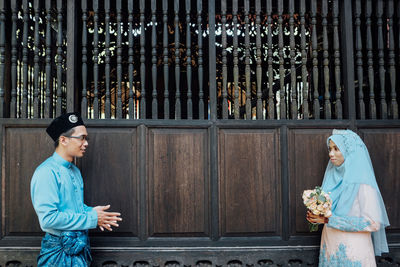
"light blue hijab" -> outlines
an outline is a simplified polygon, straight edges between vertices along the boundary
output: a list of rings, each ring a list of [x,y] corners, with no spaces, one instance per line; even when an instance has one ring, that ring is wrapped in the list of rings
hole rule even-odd
[[[329,192],[332,199],[332,213],[337,216],[352,216],[351,211],[354,201],[358,194],[360,184],[364,184],[369,185],[376,190],[376,205],[380,210],[373,212],[374,216],[371,219],[375,222],[380,224],[380,229],[376,232],[372,232],[372,238],[374,245],[375,255],[381,255],[382,252],[388,252],[388,249],[385,232],[385,227],[389,225],[388,219],[384,203],[376,181],[372,164],[367,148],[359,136],[351,130],[333,130],[333,134],[327,139],[327,144],[329,148],[329,141],[332,140],[340,150],[344,158],[344,162],[341,166],[336,166],[329,161],[323,181],[322,188],[325,192]]]

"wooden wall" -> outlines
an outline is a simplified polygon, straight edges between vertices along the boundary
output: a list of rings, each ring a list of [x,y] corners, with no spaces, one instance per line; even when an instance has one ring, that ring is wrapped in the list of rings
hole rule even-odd
[[[91,229],[91,241],[96,261],[99,265],[112,259],[117,265],[132,261],[133,254],[149,264],[154,260],[145,247],[159,251],[164,265],[174,257],[179,264],[204,260],[216,265],[218,253],[222,253],[225,263],[238,259],[241,264],[255,264],[262,261],[286,264],[296,259],[303,263],[316,264],[320,233],[309,233],[301,197],[302,191],[321,184],[328,158],[325,139],[331,134],[332,127],[324,125],[317,127],[312,126],[260,125],[253,127],[204,122],[189,127],[185,125],[169,126],[165,125],[121,124],[88,121],[90,143],[85,157],[77,160],[85,181],[85,200],[88,205],[111,205],[112,210],[120,211],[124,220],[120,223],[120,227],[111,233]],[[45,135],[46,121],[31,121],[2,123],[2,145],[0,266],[14,260],[26,265],[34,259],[40,245],[41,231],[31,204],[29,184],[35,167],[52,154],[54,148],[50,138]],[[370,152],[379,185],[384,198],[391,224],[387,231],[392,253],[381,259],[394,263],[399,261],[399,250],[400,204],[397,194],[400,190],[398,175],[400,171],[400,127],[367,127],[360,126],[358,132],[364,140]],[[183,251],[189,252],[182,258],[177,257]],[[226,248],[237,248],[234,253]],[[31,248],[25,252],[21,247]]]

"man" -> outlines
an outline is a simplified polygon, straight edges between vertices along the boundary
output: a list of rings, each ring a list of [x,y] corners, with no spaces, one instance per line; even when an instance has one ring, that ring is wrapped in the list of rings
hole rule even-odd
[[[67,113],[53,120],[46,130],[55,143],[55,152],[36,169],[31,180],[31,199],[42,229],[46,234],[43,239],[41,251],[38,257],[38,266],[89,266],[91,261],[90,249],[88,237],[88,229],[99,227],[102,231],[106,229],[112,232],[112,226],[118,227],[118,221],[122,220],[119,212],[107,212],[111,205],[91,207],[86,206],[83,201],[83,181],[79,169],[72,163],[75,157],[82,157],[88,146],[88,136],[86,128],[78,113]]]

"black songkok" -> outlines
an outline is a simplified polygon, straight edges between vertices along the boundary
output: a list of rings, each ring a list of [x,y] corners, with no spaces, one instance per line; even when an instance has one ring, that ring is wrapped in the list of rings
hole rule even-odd
[[[61,134],[66,132],[71,129],[77,126],[84,125],[83,121],[79,113],[77,112],[72,112],[74,113],[70,113],[64,114],[54,119],[51,123],[47,128],[46,131],[51,138],[55,141],[59,138]]]

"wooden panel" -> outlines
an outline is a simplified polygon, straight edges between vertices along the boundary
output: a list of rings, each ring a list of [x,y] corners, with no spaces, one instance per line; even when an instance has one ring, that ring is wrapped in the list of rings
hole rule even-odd
[[[221,130],[219,134],[220,193],[220,227],[222,236],[233,236],[264,235],[268,233],[278,234],[280,227],[279,223],[280,213],[280,174],[278,162],[279,162],[279,139],[276,130]]]
[[[2,213],[2,235],[42,233],[41,232],[37,217],[32,205],[30,195],[30,181],[36,167],[53,153],[54,149],[53,142],[47,135],[44,128],[5,128],[5,148],[3,151],[3,167],[4,181],[2,185],[3,196],[2,203],[4,210]]]
[[[190,130],[176,129],[151,129],[149,135],[149,163],[148,170],[149,174],[148,189],[149,213],[149,236],[207,236],[209,233],[209,198],[208,187],[209,183],[208,172],[208,157],[207,130],[197,129]]]
[[[85,203],[90,206],[104,205],[111,204],[111,211],[119,211],[122,215],[123,221],[119,223],[120,226],[113,231],[114,235],[121,235],[138,236],[138,203],[139,199],[138,186],[138,178],[136,170],[136,155],[137,151],[136,138],[136,129],[104,128],[89,128],[88,131],[90,139],[86,155],[81,160],[81,168],[82,174],[85,184]],[[95,230],[99,233],[104,234],[112,234],[110,233],[102,232]]]
[[[329,129],[294,129],[289,131],[288,139],[289,175],[290,212],[291,216],[290,221],[292,234],[309,232],[307,222],[305,218],[306,209],[303,204],[302,197],[303,190],[312,189],[317,185],[321,185],[327,164],[329,159],[326,141],[333,131]]]
[[[400,129],[362,129],[360,132],[367,147],[368,148],[378,184],[384,201],[391,226],[386,229],[400,229],[400,200],[399,202],[400,182],[399,176],[400,170]]]

